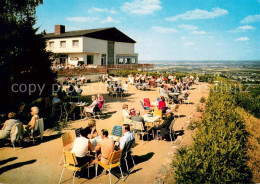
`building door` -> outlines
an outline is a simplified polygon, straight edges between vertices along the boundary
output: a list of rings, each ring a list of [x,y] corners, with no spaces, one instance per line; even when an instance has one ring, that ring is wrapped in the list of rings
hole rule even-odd
[[[87,55],[87,65],[93,65],[93,55]]]
[[[67,55],[60,55],[59,58],[59,64],[63,64],[61,65],[65,66],[67,65]]]
[[[101,65],[106,65],[106,54],[102,54],[101,59]]]

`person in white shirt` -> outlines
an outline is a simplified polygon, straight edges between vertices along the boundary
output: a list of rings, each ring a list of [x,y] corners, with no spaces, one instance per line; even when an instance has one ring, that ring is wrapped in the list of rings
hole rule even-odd
[[[120,138],[120,142],[119,146],[121,150],[123,150],[127,142],[134,140],[135,140],[135,136],[134,135],[130,130],[130,126],[128,124],[124,124],[123,127],[123,133],[124,135]]]
[[[85,164],[90,161],[90,159],[87,155],[87,154],[89,150],[92,151],[94,150],[92,145],[90,141],[87,137],[88,133],[89,135],[91,131],[89,127],[80,130],[80,137],[76,137],[73,144],[73,148],[72,148],[71,152],[75,154],[76,158],[77,158],[78,166],[81,166]]]
[[[87,115],[85,114],[89,113],[93,113],[93,111],[96,105],[99,105],[98,101],[96,97],[97,96],[92,96],[92,104],[86,107],[84,107],[83,114]]]
[[[126,80],[124,85],[123,83],[122,89],[125,91],[123,92],[126,92],[128,91],[128,82]]]
[[[128,111],[128,105],[126,104],[125,103],[122,107],[123,110],[122,111],[123,120],[125,124],[127,124],[132,123],[131,116],[128,112],[127,109]]]

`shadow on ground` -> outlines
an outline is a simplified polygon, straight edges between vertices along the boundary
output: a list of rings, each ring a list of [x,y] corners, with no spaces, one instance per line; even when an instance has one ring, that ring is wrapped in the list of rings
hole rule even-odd
[[[144,155],[139,156],[135,155],[133,157],[135,164],[136,165],[147,161],[153,157],[154,153],[155,152],[151,152]],[[80,175],[81,178],[91,179],[95,178],[95,167],[90,167],[89,177],[87,177],[87,170],[81,172]],[[140,168],[133,170],[134,166],[132,159],[128,157],[127,160],[128,165],[129,169],[129,174],[133,174],[143,169],[141,168]],[[123,158],[121,161],[121,166],[123,174],[125,178],[125,180],[128,176],[128,174],[125,161]],[[118,178],[118,180],[120,179],[121,175],[121,173],[119,167],[117,167],[111,170],[111,174]],[[104,175],[107,175],[107,179],[109,180],[109,175],[108,173],[106,174],[103,169],[99,166],[98,168],[97,177],[100,177]],[[88,181],[87,179],[86,183]]]
[[[3,160],[0,161],[0,165],[3,165],[7,163],[17,159],[19,157],[13,157]]]
[[[0,174],[1,174],[3,173],[11,170],[14,169],[21,167],[25,165],[32,164],[36,162],[36,159],[32,159],[34,160],[23,161],[25,162],[20,162],[13,164],[5,166],[1,168],[0,169]]]

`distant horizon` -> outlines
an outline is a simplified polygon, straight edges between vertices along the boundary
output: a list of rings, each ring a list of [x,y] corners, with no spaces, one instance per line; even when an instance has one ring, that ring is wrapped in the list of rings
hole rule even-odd
[[[259,62],[260,65],[260,61],[259,59],[253,60],[226,60],[228,59],[222,60],[181,60],[183,59],[177,60],[159,60],[155,59],[157,60],[140,60],[138,61],[142,63],[143,62],[217,62],[215,61],[220,62],[244,62],[242,61],[247,62]]]

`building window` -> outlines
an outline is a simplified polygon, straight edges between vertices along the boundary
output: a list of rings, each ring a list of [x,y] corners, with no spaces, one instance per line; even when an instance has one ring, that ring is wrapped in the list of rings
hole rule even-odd
[[[54,48],[54,41],[50,41],[49,44],[49,48]]]
[[[87,65],[93,64],[93,55],[87,55]]]
[[[79,40],[72,40],[72,46],[74,47],[78,47],[79,45]]]
[[[117,56],[116,58],[117,64],[136,64],[137,62],[137,57],[133,56]]]
[[[60,47],[62,48],[66,48],[66,41],[60,41]]]

